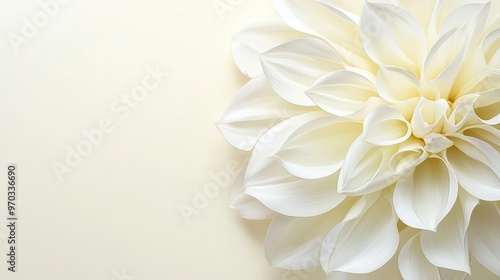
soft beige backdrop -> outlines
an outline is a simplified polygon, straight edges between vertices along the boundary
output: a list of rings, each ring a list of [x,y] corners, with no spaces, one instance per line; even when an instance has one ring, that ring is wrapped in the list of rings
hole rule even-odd
[[[322,278],[321,270],[294,273],[269,267],[263,252],[263,244],[268,222],[245,221],[228,208],[228,190],[225,180],[233,178],[232,171],[244,162],[245,155],[231,148],[220,135],[215,125],[234,94],[246,81],[232,62],[230,44],[232,35],[253,20],[278,19],[270,0],[23,0],[0,0],[0,179],[0,256],[0,279],[45,280],[145,280],[168,279],[193,280],[314,280]],[[17,210],[18,218],[17,273],[7,272],[7,165],[17,163],[19,173]]]
[[[277,19],[270,0],[168,0],[60,1],[32,0],[28,1],[0,0],[0,179],[0,225],[0,279],[79,280],[229,279],[294,279],[293,275],[269,267],[263,253],[263,240],[268,223],[243,221],[228,206],[228,189],[220,182],[214,189],[212,174],[220,174],[243,162],[245,156],[231,148],[220,135],[215,125],[234,93],[246,80],[233,64],[230,49],[231,36],[255,19]],[[7,272],[6,255],[6,209],[7,205],[6,168],[9,163],[17,163],[19,172],[18,193],[18,273]],[[207,188],[213,197],[200,210],[193,207],[193,197]],[[181,215],[179,208],[195,210],[187,219]],[[152,76],[151,71],[168,72],[168,77],[158,76]],[[144,79],[151,90],[140,92]],[[84,132],[95,137],[90,146]],[[72,153],[79,150],[84,154],[80,159]]]

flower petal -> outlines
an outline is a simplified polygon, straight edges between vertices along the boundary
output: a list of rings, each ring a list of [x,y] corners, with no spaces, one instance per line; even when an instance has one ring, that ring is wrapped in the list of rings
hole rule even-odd
[[[423,279],[428,280],[439,280],[441,279],[439,275],[438,268],[429,262],[425,256],[422,250],[420,243],[420,234],[417,234],[408,241],[404,246],[400,253],[399,258],[399,268],[402,275],[405,280],[419,280]]]
[[[315,106],[314,102],[306,95],[304,91],[313,84],[315,80],[329,72],[343,68],[343,64],[337,54],[325,43],[321,40],[307,37],[294,40],[270,50],[261,55],[262,65],[265,74],[272,88],[284,99],[294,104],[306,106]]]
[[[494,203],[488,202],[481,202],[475,209],[472,215],[470,227],[468,233],[470,250],[478,261],[496,275],[500,277],[500,254],[497,252],[500,252],[500,215],[499,210]]]
[[[478,139],[488,144],[494,148],[499,154],[500,152],[500,131],[493,127],[494,126],[482,125],[475,125],[477,126],[472,126],[467,128],[462,132],[464,135]]]
[[[485,3],[476,3],[461,7],[450,14],[443,24],[440,31],[440,37],[431,49],[428,54],[424,64],[424,74],[425,80],[436,86],[439,90],[441,98],[448,98],[454,81],[457,76],[465,58],[466,53],[470,44],[482,29],[484,25],[484,21],[489,11],[489,4]],[[465,17],[461,14],[468,14]]]
[[[346,70],[331,72],[320,78],[305,92],[313,101],[317,105],[324,110],[338,116],[351,116],[362,111],[368,111],[376,105],[383,103],[379,99],[374,84],[362,75],[352,71]],[[361,120],[367,114],[363,114],[360,118]]]
[[[292,117],[277,124],[263,134],[258,140],[252,152],[252,154],[247,167],[246,178],[254,174],[263,170],[267,164],[271,162],[274,164],[275,160],[274,157],[285,142],[297,129],[309,122],[328,114],[321,111],[313,111]]]
[[[389,162],[391,158],[397,151],[397,146],[379,147],[364,141],[360,137],[353,142],[349,149],[343,166],[341,170],[338,185],[338,192],[343,194],[356,195],[362,195],[377,191],[387,187],[394,183],[400,177],[389,167]]]
[[[261,76],[250,81],[238,91],[236,95],[221,119],[217,125],[223,135],[230,144],[239,149],[246,150],[251,150],[254,146],[260,136],[261,136],[271,127],[275,124],[283,120],[295,115],[306,112],[306,108],[291,104],[285,101],[276,94],[269,86],[264,76]]]
[[[411,139],[399,145],[398,151],[391,157],[389,164],[390,168],[398,175],[403,175],[408,171],[414,168],[418,165],[422,163],[428,156],[427,152],[422,145],[422,140],[415,138],[411,138]]]
[[[446,118],[446,115],[449,109],[449,106],[446,100],[440,99],[436,101],[432,101],[424,98],[422,98],[416,106],[411,122],[413,133],[417,137],[421,138],[428,134],[432,132],[440,133]]]
[[[410,137],[412,132],[410,123],[405,118],[398,109],[390,106],[382,105],[374,109],[367,115],[363,125],[363,134],[361,135],[361,139],[375,145],[382,146],[387,146],[401,143]]]
[[[387,279],[388,275],[390,275],[390,280],[403,279],[399,272],[398,265],[398,259],[400,252],[402,248],[411,237],[412,237],[419,232],[412,228],[407,227],[399,233],[399,245],[397,250],[393,257],[384,265],[379,269],[367,274],[362,274],[348,273],[337,271],[329,272],[327,280],[364,280],[368,279],[372,280],[383,279]]]
[[[500,200],[500,154],[492,147],[486,143],[475,138],[458,134],[452,134],[448,137],[456,144],[445,152],[447,159],[456,171],[458,179],[462,187],[471,194],[480,199],[489,201]]]
[[[462,207],[458,202],[447,216],[439,225],[436,232],[426,231],[422,231],[421,236],[421,244],[424,254],[431,263],[436,266],[453,270],[457,270],[466,272],[470,274],[469,259],[469,252],[466,234],[466,225]]]
[[[496,89],[488,92],[482,92],[477,99],[474,104],[474,108],[475,112],[479,118],[482,122],[488,125],[495,125],[500,123],[500,89]]]
[[[364,69],[371,70],[375,70],[373,64],[368,57],[362,47],[359,34],[359,27],[351,21],[345,19],[345,16],[338,13],[332,13],[332,9],[328,9],[329,5],[325,1],[321,4],[314,0],[274,0],[275,6],[278,13],[286,24],[299,31],[313,35],[323,39],[328,42],[341,54],[342,58],[351,64]]]
[[[245,193],[254,197],[267,207],[274,211],[284,215],[298,217],[309,217],[319,215],[329,211],[338,205],[344,200],[346,196],[337,193],[336,186],[338,179],[338,172],[330,176],[324,178],[312,180],[304,179],[296,177],[288,173],[278,162],[268,164],[259,172],[247,178],[245,186]]]
[[[269,219],[274,217],[276,213],[265,206],[255,198],[244,193],[244,180],[245,170],[248,162],[246,162],[234,180],[231,187],[230,192],[230,199],[231,203],[230,207],[237,211],[242,218],[256,220]]]
[[[350,202],[346,202],[329,212],[315,217],[305,218],[296,218],[278,215],[272,222],[268,230],[265,243],[265,249],[266,257],[271,265],[281,268],[296,270],[309,268],[320,264],[320,252],[323,240],[331,228],[342,220],[349,209]]]
[[[261,54],[275,47],[283,44],[297,38],[305,36],[304,34],[296,31],[283,24],[280,24],[265,22],[249,25],[233,37],[232,51],[235,63],[242,73],[252,78],[256,77],[263,74],[260,58],[260,54]]]
[[[453,169],[443,160],[436,156],[431,156],[412,171],[410,171],[397,181],[394,193],[394,208],[399,217],[403,222],[411,227],[435,231],[438,225],[448,213],[451,209],[455,202],[458,194],[458,183]]]
[[[488,34],[484,40],[482,44],[482,50],[484,59],[487,65],[492,68],[496,69],[500,69],[500,45],[499,47],[500,41],[500,29],[496,29]]]
[[[414,109],[421,96],[420,91],[420,82],[417,77],[413,72],[397,67],[385,67],[381,66],[377,75],[377,89],[380,97],[389,102],[400,110],[407,119],[411,118]]]
[[[426,52],[426,46],[425,35],[419,22],[406,11],[395,5],[382,3],[373,3],[367,0],[362,13],[360,22],[361,36],[363,44],[367,53],[373,61],[380,65],[389,66],[398,66],[412,71],[418,74]]]
[[[341,168],[346,154],[349,147],[356,138],[361,134],[362,126],[360,123],[356,123],[344,118],[332,116],[319,118],[303,126],[291,135],[276,155],[286,169],[293,175],[307,179],[313,179],[325,177],[332,174]]]
[[[341,223],[335,226],[328,234],[324,241],[321,253],[321,265],[326,272],[339,271],[351,273],[366,273],[374,271],[383,266],[394,254],[398,248],[399,236],[395,219],[390,202],[382,195],[369,209],[357,218],[350,220],[345,220]]]

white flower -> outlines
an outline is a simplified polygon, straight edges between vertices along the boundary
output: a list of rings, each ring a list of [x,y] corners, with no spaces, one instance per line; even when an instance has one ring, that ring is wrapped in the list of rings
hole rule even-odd
[[[238,92],[218,125],[225,138],[235,147],[252,152],[247,167],[234,183],[231,195],[232,206],[246,218],[255,219],[273,218],[266,240],[266,256],[272,265],[288,269],[301,269],[321,265],[331,279],[374,279],[378,276],[411,279],[460,279],[484,268],[500,278],[500,1],[444,0],[369,0],[274,0],[276,8],[286,25],[265,23],[251,26],[235,36],[233,51],[236,64],[251,80]]]

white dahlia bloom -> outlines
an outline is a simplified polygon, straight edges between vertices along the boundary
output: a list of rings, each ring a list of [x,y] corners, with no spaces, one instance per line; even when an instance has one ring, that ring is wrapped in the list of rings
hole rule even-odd
[[[259,24],[248,27],[235,36],[233,51],[236,64],[251,80],[237,93],[218,126],[226,139],[235,147],[252,152],[247,165],[234,184],[231,194],[232,205],[244,218],[257,219],[274,218],[267,233],[265,253],[270,263],[277,267],[296,270],[320,265],[331,279],[376,279],[377,275],[390,279],[461,279],[485,268],[495,279],[500,275],[500,1],[462,0],[369,0],[274,0],[276,9],[286,24]]]

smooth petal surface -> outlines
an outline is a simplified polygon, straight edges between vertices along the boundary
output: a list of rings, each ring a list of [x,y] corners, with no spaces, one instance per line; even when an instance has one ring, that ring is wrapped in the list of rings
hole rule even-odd
[[[489,4],[483,4],[477,3],[464,6],[450,14],[443,24],[440,29],[440,37],[429,52],[424,64],[424,75],[425,79],[435,85],[439,90],[441,98],[448,98],[450,91],[463,63],[470,43],[478,36],[478,31],[482,30],[487,15],[489,11]]]
[[[470,227],[468,233],[470,250],[477,260],[484,266],[499,277],[500,277],[500,253],[500,215],[499,210],[494,203],[486,202],[481,202],[475,209],[472,216]]]
[[[343,163],[347,151],[354,139],[358,137],[362,130],[362,125],[341,117],[331,116],[319,118],[301,127],[290,136],[276,155],[284,167],[293,175],[307,179],[315,179],[325,177],[339,170]]]
[[[457,180],[452,168],[444,161],[438,157],[430,157],[419,165],[412,171],[410,171],[397,181],[394,193],[394,207],[398,216],[403,222],[411,227],[435,231],[438,225],[451,210],[456,200],[458,193],[458,185]]]
[[[500,123],[500,89],[497,89],[487,92],[480,93],[479,97],[477,99],[474,104],[474,108],[475,112],[479,118],[482,122],[488,125],[495,125]]]
[[[396,219],[393,214],[392,207],[389,201],[382,195],[367,211],[357,218],[350,220],[346,220],[336,226],[330,231],[325,239],[321,253],[321,262],[323,269],[327,272],[338,271],[352,273],[368,273],[377,270],[392,258],[398,247],[399,239],[399,235],[396,224]]]
[[[308,180],[296,177],[288,173],[278,162],[268,164],[261,172],[247,178],[245,193],[254,197],[270,209],[284,215],[299,217],[309,217],[322,214],[332,209],[341,203],[345,199],[345,195],[338,194],[336,190],[336,186],[338,178],[338,172],[330,176],[320,179],[312,180]]]
[[[399,258],[399,269],[402,275],[405,280],[440,280],[439,272],[437,267],[430,263],[425,256],[422,250],[420,243],[420,236],[421,235],[417,234],[406,243],[400,253]]]
[[[469,254],[468,241],[466,236],[467,224],[466,226],[462,207],[458,202],[447,216],[439,225],[436,232],[426,231],[422,231],[421,236],[421,243],[422,249],[426,257],[432,264],[436,266],[453,270],[457,270],[470,273],[469,260]]]
[[[296,270],[309,268],[320,264],[320,252],[323,240],[333,226],[337,224],[342,220],[349,209],[350,202],[346,202],[332,211],[319,216],[308,218],[295,218],[283,216],[278,216],[274,219],[269,228],[267,233],[265,247],[266,257],[271,265],[282,268]]]
[[[488,144],[492,147],[499,153],[500,153],[500,130],[497,129],[491,126],[483,125],[476,125],[478,126],[473,126],[469,127],[462,132],[466,136],[472,137],[480,140]]]
[[[335,271],[329,273],[327,279],[330,280],[365,280],[367,279],[372,280],[387,279],[390,274],[390,280],[396,280],[403,279],[399,272],[398,265],[398,259],[402,248],[411,237],[412,237],[419,232],[414,229],[407,227],[399,233],[400,239],[398,248],[396,252],[392,258],[384,265],[380,268],[370,273],[364,274],[347,273],[343,272]]]
[[[258,139],[262,135],[275,124],[294,115],[307,112],[305,108],[288,103],[278,96],[269,86],[264,76],[261,76],[250,81],[238,91],[230,105],[217,125],[223,135],[230,144],[239,149],[244,150],[251,150],[254,146]]]
[[[261,54],[273,48],[305,35],[283,24],[264,22],[248,26],[236,34],[233,39],[232,50],[235,63],[242,73],[252,78],[256,77],[263,74],[260,57]]]
[[[252,152],[252,154],[247,167],[246,178],[250,177],[263,170],[268,163],[276,161],[273,158],[285,142],[297,129],[309,122],[326,115],[324,112],[318,111],[313,111],[292,117],[277,124],[263,134],[258,140]]]
[[[396,5],[366,1],[361,17],[360,24],[362,42],[367,53],[373,61],[380,65],[389,66],[398,66],[412,71],[418,74],[420,73],[420,69],[426,50],[425,36],[419,22],[407,12]],[[406,36],[411,33],[413,36]]]
[[[334,47],[349,64],[354,65],[367,70],[374,70],[373,64],[367,56],[362,46],[359,35],[359,27],[350,20],[345,20],[346,13],[342,14],[342,8],[337,5],[333,6],[324,1],[320,4],[317,0],[274,0],[275,6],[278,13],[286,24],[299,31],[313,35],[323,39]],[[337,13],[332,12],[332,8],[336,8]],[[353,5],[347,3],[344,7]]]
[[[324,110],[338,116],[351,116],[361,111],[368,111],[376,105],[382,103],[379,99],[374,84],[364,76],[355,72],[346,70],[342,70],[329,73],[317,80],[306,92],[308,96],[312,99],[314,103]],[[361,116],[366,115],[366,113]]]
[[[342,62],[337,54],[325,43],[321,40],[310,37],[297,39],[272,49],[261,55],[262,64],[264,72],[272,88],[284,99],[291,103],[306,106],[315,106],[314,102],[305,94],[305,90],[311,86],[315,80],[329,72],[343,68]]]
[[[389,162],[391,158],[397,151],[397,146],[379,147],[364,141],[359,138],[352,143],[347,153],[346,159],[340,173],[338,185],[338,192],[351,195],[363,195],[377,191],[387,187],[394,183],[400,177],[389,167]]]
[[[398,108],[405,118],[411,119],[414,107],[420,99],[421,95],[420,90],[420,82],[414,72],[402,68],[394,67],[385,67],[381,66],[377,75],[377,90],[380,97],[389,102],[394,106]]]
[[[406,140],[410,137],[412,132],[410,123],[405,118],[400,111],[393,107],[383,105],[371,110],[367,116],[363,124],[363,132],[361,139],[377,146],[386,146],[398,144]]]
[[[244,193],[244,181],[245,169],[248,162],[246,162],[234,180],[231,186],[230,193],[230,200],[231,202],[230,207],[237,211],[240,215],[242,217],[246,219],[252,219],[256,220],[269,219],[274,217],[276,213],[265,206],[255,198]]]
[[[500,67],[500,50],[499,52],[500,46],[499,48],[500,40],[500,29],[496,29],[489,34],[488,35],[483,42],[482,46],[483,56],[484,54],[484,59],[487,65],[495,69],[499,69]]]
[[[500,154],[492,147],[486,143],[475,138],[466,136],[459,134],[453,134],[449,137],[456,145],[447,150],[446,155],[447,159],[456,171],[458,179],[462,187],[471,194],[480,199],[489,201],[500,200]]]

